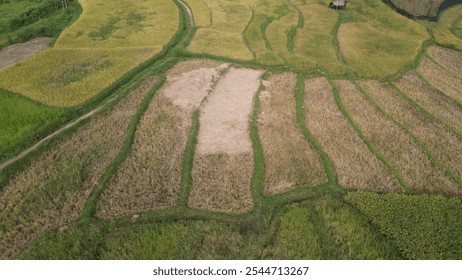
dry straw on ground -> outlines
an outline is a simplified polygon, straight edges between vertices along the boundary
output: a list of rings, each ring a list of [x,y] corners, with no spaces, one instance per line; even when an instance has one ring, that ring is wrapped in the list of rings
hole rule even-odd
[[[156,96],[141,120],[136,133],[133,149],[121,168],[114,181],[103,195],[99,208],[98,215],[105,218],[115,217],[152,209],[157,209],[172,206],[176,203],[181,181],[182,165],[188,134],[191,127],[191,119],[193,110],[197,108],[212,88],[214,82],[219,76],[221,64],[208,61],[188,61],[179,64],[169,71],[166,85],[160,91]]]
[[[399,89],[422,106],[427,110],[442,120],[458,130],[462,132],[462,109],[446,98],[433,90],[429,87],[413,72],[409,72],[404,75],[396,84]]]
[[[262,72],[257,70],[233,68],[219,81],[213,93],[208,98],[201,111],[198,142],[192,170],[193,184],[188,203],[189,207],[224,212],[244,212],[250,210],[253,204],[250,189],[250,184],[253,171],[253,152],[249,134],[249,124],[254,96],[258,89],[260,83],[259,78]]]
[[[452,50],[434,46],[430,46],[427,51],[430,56],[439,64],[447,70],[451,72],[458,77],[462,77],[462,53]]]
[[[260,94],[261,106],[258,122],[258,129],[264,154],[265,164],[265,174],[264,189],[266,193],[271,195],[281,193],[287,191],[295,186],[304,184],[314,186],[327,182],[326,174],[319,156],[306,140],[297,125],[295,113],[295,102],[294,93],[296,78],[294,74],[290,73],[271,75],[266,85],[266,91]]]
[[[331,87],[325,78],[313,78],[305,82],[305,97],[304,104],[307,128],[312,132],[315,138],[329,156],[334,165],[338,178],[339,184],[346,188],[379,191],[388,191],[397,190],[396,181],[387,171],[384,165],[378,161],[376,157],[370,152],[340,112],[334,100]]]
[[[450,97],[462,104],[462,79],[457,78],[449,74],[443,69],[427,58],[423,58],[417,70],[418,72],[422,74],[425,79],[432,85],[445,94]]]
[[[22,248],[47,230],[59,228],[80,216],[86,200],[94,184],[120,149],[131,118],[135,112],[140,102],[156,80],[152,78],[147,78],[142,85],[119,103],[115,108],[97,117],[68,137],[57,144],[49,151],[35,159],[26,169],[11,180],[0,195],[0,259],[11,258]]]
[[[380,154],[382,154],[388,162],[394,166],[408,186],[421,192],[445,194],[462,194],[461,190],[434,165],[408,134],[391,121],[387,119],[376,110],[361,94],[354,84],[349,81],[343,80],[335,82],[339,89],[342,101],[350,115],[366,136],[373,144]],[[397,185],[395,190],[400,191]]]

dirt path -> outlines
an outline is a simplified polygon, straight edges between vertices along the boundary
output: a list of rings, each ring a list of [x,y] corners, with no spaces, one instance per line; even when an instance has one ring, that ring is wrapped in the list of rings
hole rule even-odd
[[[24,43],[16,44],[12,45],[0,50],[0,70],[6,68],[10,66],[18,63],[26,59],[35,55],[46,48],[47,48],[52,39],[52,38],[43,37],[39,37],[31,40]]]
[[[75,120],[61,128],[52,133],[19,154],[11,158],[0,164],[0,171],[1,171],[8,166],[19,160],[23,158],[36,149],[45,142],[51,139],[59,134],[65,130],[73,127],[80,123],[80,122],[89,118],[102,110],[104,107],[106,105],[112,101],[119,96],[115,95],[106,101],[96,108]]]
[[[182,0],[178,0],[180,4],[184,7],[188,15],[191,27],[195,27],[195,23],[193,15],[191,10],[187,4]]]

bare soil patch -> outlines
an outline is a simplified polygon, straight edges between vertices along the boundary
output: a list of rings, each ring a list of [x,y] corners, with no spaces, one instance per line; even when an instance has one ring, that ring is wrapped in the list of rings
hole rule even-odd
[[[188,134],[191,127],[191,120],[194,109],[198,108],[202,101],[212,89],[215,80],[219,78],[221,64],[208,61],[190,61],[177,64],[168,74],[167,82],[155,97],[141,120],[136,133],[132,151],[120,169],[114,181],[104,193],[99,206],[98,215],[104,218],[109,218],[131,214],[152,209],[157,209],[172,206],[176,203],[181,184],[182,165]]]
[[[450,75],[443,69],[427,58],[423,58],[417,70],[418,72],[422,74],[425,79],[436,88],[450,97],[462,104],[462,80],[457,78]]]
[[[304,104],[307,128],[311,131],[324,150],[329,156],[333,163],[338,177],[339,184],[344,187],[350,189],[359,189],[385,192],[390,191],[394,191],[398,189],[397,182],[387,171],[385,167],[367,148],[343,116],[336,104],[333,97],[331,86],[325,78],[313,78],[305,82],[305,95]]]
[[[46,231],[52,229],[58,229],[79,217],[83,209],[85,202],[95,183],[118,152],[122,144],[131,118],[145,95],[155,82],[156,78],[147,78],[140,87],[132,92],[112,109],[91,120],[88,124],[80,128],[74,133],[54,146],[54,148],[35,159],[26,169],[11,180],[0,195],[0,259],[12,258],[18,251]]]
[[[455,75],[462,78],[462,53],[457,51],[452,50],[434,46],[430,46],[427,51],[428,53],[436,62]]]
[[[421,105],[430,112],[453,127],[459,131],[462,131],[462,109],[440,94],[434,91],[429,87],[413,72],[409,72],[404,75],[396,84],[398,88],[411,98]]]
[[[456,195],[460,195],[462,190],[455,185],[444,173],[435,166],[408,134],[391,121],[387,119],[376,110],[361,94],[354,84],[349,81],[344,80],[336,82],[343,102],[349,113],[355,122],[374,146],[385,158],[388,162],[394,166],[408,186],[421,192],[437,194]]]
[[[218,83],[212,95],[208,98],[201,111],[197,150],[198,154],[216,154],[220,153],[231,154],[235,154],[248,153],[252,151],[252,146],[249,134],[249,117],[252,110],[253,98],[260,84],[259,79],[263,71],[247,69],[232,68]]]
[[[257,70],[232,68],[218,83],[215,89],[201,109],[200,124],[196,153],[193,164],[193,184],[188,203],[189,207],[224,212],[244,212],[250,210],[253,204],[250,189],[251,178],[253,173],[253,151],[249,133],[250,116],[252,109],[253,99],[259,87],[262,71]]]
[[[265,159],[265,176],[264,189],[267,194],[272,195],[284,192],[298,185],[306,184],[313,186],[327,182],[327,177],[319,156],[310,145],[299,130],[296,120],[295,111],[295,103],[294,92],[296,80],[296,76],[291,73],[272,75],[265,84],[266,90],[260,94],[261,107],[258,119],[258,129]]]
[[[0,50],[0,70],[20,62],[26,59],[35,55],[44,49],[47,48],[52,39],[52,38],[43,37],[39,37],[26,42],[12,45]]]

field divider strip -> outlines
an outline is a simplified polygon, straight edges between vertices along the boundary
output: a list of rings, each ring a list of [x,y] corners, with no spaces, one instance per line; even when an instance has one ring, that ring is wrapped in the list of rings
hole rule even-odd
[[[341,100],[341,98],[338,89],[333,82],[329,78],[329,82],[332,88],[332,91],[334,98],[336,104],[343,116],[350,125],[353,128],[357,135],[366,146],[369,151],[373,155],[385,166],[388,171],[398,182],[400,186],[405,193],[415,193],[405,182],[401,176],[396,168],[386,160],[384,156],[376,150],[373,144],[365,135],[363,132],[355,122],[347,111]]]
[[[250,137],[252,142],[253,150],[254,163],[253,168],[253,174],[251,180],[251,192],[253,197],[254,203],[254,210],[260,208],[262,205],[264,197],[263,190],[263,181],[265,177],[265,160],[257,125],[259,112],[260,112],[260,94],[265,89],[261,81],[260,85],[254,97],[254,103],[253,110],[250,122]]]
[[[296,87],[294,91],[296,107],[296,118],[299,128],[301,132],[314,150],[318,153],[322,161],[328,179],[328,183],[330,183],[338,187],[337,175],[332,162],[327,154],[316,140],[313,135],[308,129],[305,122],[306,119],[304,109],[304,103],[305,89],[304,78],[300,73],[297,77]]]
[[[448,130],[452,133],[456,135],[459,139],[462,139],[462,133],[457,129],[442,119],[438,117],[434,114],[430,112],[416,101],[407,95],[393,83],[389,83],[393,88],[401,97],[424,113],[426,116],[441,124]]]
[[[405,126],[386,113],[377,103],[358,83],[354,82],[354,83],[366,100],[375,107],[377,111],[381,113],[384,117],[391,121],[399,127],[409,135],[418,146],[423,151],[433,164],[434,164],[443,171],[445,175],[454,182],[460,187],[462,188],[462,180],[456,175],[444,164],[437,159],[423,142],[412,132]]]
[[[95,184],[95,185],[85,204],[83,212],[80,220],[84,223],[88,222],[95,216],[97,208],[97,204],[103,192],[109,183],[109,182],[114,176],[131,151],[132,146],[134,141],[137,128],[142,116],[147,109],[152,99],[156,93],[165,82],[166,78],[162,76],[159,80],[145,96],[131,120],[123,143],[119,151],[115,157]]]
[[[415,71],[416,75],[422,80],[425,85],[435,92],[443,96],[454,104],[461,109],[462,109],[462,103],[460,103],[455,99],[449,96],[440,90],[438,89],[429,82],[428,81],[419,71]]]
[[[244,29],[241,33],[241,35],[246,46],[249,51],[252,52],[254,59],[256,59],[256,55],[255,51],[251,49],[247,36],[245,35],[250,25],[250,24],[255,17],[255,12],[253,8],[249,7],[252,13],[252,15],[249,21]]]
[[[434,59],[427,53],[425,55],[426,59],[427,58],[432,62],[439,68],[449,76],[453,76],[452,77],[457,79],[462,80],[462,77],[459,76],[455,74],[450,71],[449,71],[445,68],[439,63]]]
[[[191,189],[193,181],[192,176],[192,172],[193,164],[195,153],[200,124],[199,121],[200,110],[196,109],[193,113],[192,118],[192,124],[189,133],[186,146],[183,160],[182,165],[182,174],[181,181],[180,185],[181,187],[177,203],[177,207],[184,209],[184,208],[188,208],[187,203],[188,199]]]

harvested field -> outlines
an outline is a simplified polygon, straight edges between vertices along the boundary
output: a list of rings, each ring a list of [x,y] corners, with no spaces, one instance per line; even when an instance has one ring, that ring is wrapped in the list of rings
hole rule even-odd
[[[261,107],[258,122],[258,130],[264,154],[265,162],[265,174],[264,189],[266,193],[271,195],[281,193],[287,191],[295,186],[304,184],[314,186],[327,182],[326,174],[319,156],[306,140],[298,128],[295,115],[295,101],[293,92],[295,88],[296,78],[294,74],[290,73],[286,73],[271,76],[265,85],[267,91],[260,93]]]
[[[172,206],[176,203],[181,181],[182,165],[188,134],[191,127],[191,119],[193,110],[197,109],[203,100],[210,91],[214,82],[218,77],[222,66],[218,63],[197,60],[178,64],[170,71],[166,84],[155,97],[141,120],[137,130],[132,151],[120,169],[114,181],[105,192],[100,203],[98,215],[104,218],[109,218],[131,214],[151,209],[157,209]]]
[[[252,208],[253,202],[250,190],[250,186],[253,169],[253,153],[246,153],[241,155],[225,154],[196,154],[193,165],[193,187],[188,200],[188,206],[194,208],[198,208],[211,211],[228,212],[235,212],[240,213],[248,211]]]
[[[427,53],[439,64],[448,71],[452,73],[457,76],[462,77],[462,53],[460,52],[444,48],[434,46],[430,46],[427,50]]]
[[[83,209],[84,204],[96,181],[120,149],[127,129],[132,116],[145,95],[155,82],[155,78],[148,78],[142,85],[113,108],[94,119],[71,135],[57,144],[51,149],[33,161],[26,169],[11,180],[0,195],[0,259],[11,258],[22,248],[47,230],[59,228],[79,217]]]
[[[259,78],[263,71],[257,70],[232,68],[218,83],[214,91],[201,110],[198,141],[192,170],[193,184],[188,203],[189,207],[225,212],[245,212],[253,206],[250,190],[250,183],[253,172],[253,152],[249,132],[249,119],[252,109],[253,98],[260,85]]]
[[[358,125],[365,135],[385,158],[389,163],[393,165],[400,174],[407,185],[417,191],[436,194],[457,195],[462,194],[462,190],[456,185],[440,170],[430,160],[408,134],[391,121],[387,119],[376,110],[361,94],[352,82],[344,80],[336,82],[341,96],[342,101],[353,120]]]
[[[398,190],[399,186],[395,179],[388,173],[386,169],[367,148],[340,112],[334,100],[331,87],[325,78],[316,78],[305,81],[305,92],[304,107],[306,111],[306,125],[333,162],[338,178],[339,184],[343,187],[350,189],[359,189],[385,192]]]
[[[413,72],[409,72],[403,76],[396,84],[399,89],[426,109],[437,117],[456,129],[460,132],[462,132],[462,109],[440,94],[434,91],[429,87]]]
[[[448,96],[452,98],[461,104],[462,104],[462,79],[457,78],[450,75],[445,71],[437,65],[427,58],[423,58],[417,70],[426,80],[436,88]]]

